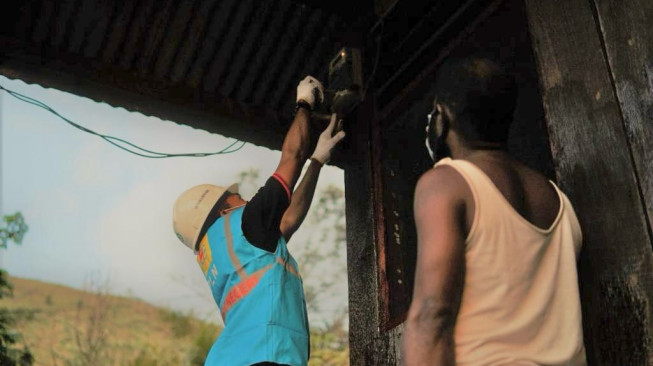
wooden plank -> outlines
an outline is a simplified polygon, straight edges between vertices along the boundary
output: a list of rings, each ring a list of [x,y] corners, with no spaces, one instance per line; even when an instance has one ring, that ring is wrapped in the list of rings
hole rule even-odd
[[[584,235],[584,245],[579,268],[585,337],[589,365],[646,365],[653,362],[653,350],[651,334],[653,315],[653,260],[647,223],[619,107],[602,50],[602,45],[589,1],[573,0],[561,2],[525,0],[538,68],[552,151],[560,186],[568,195],[576,208]]]
[[[347,229],[347,251],[350,321],[349,331],[350,339],[350,364],[354,366],[375,365],[397,365],[399,357],[398,342],[400,338],[395,332],[379,333],[380,316],[378,295],[380,291],[378,277],[381,270],[378,259],[380,246],[384,239],[384,233],[381,193],[378,171],[375,167],[380,163],[379,151],[380,143],[372,143],[374,133],[372,120],[374,115],[373,101],[367,100],[359,107],[355,120],[345,121],[348,137],[344,146],[346,155],[356,157],[345,163],[345,182]]]
[[[626,131],[646,208],[650,230],[653,225],[653,28],[650,23],[653,18],[653,2],[649,0],[611,0],[595,1],[596,7],[607,55],[624,121]]]
[[[370,133],[369,123],[365,123],[365,119],[371,112],[372,106],[368,102],[359,107],[358,118],[345,126],[348,137],[343,147],[348,153],[357,157],[345,165],[344,177],[345,181],[347,255],[349,303],[349,313],[350,365],[363,365],[364,348],[368,341],[370,335],[376,333],[377,317],[377,302],[373,290],[377,288],[376,269],[376,253],[374,243],[375,238],[372,187],[372,159],[370,151]]]

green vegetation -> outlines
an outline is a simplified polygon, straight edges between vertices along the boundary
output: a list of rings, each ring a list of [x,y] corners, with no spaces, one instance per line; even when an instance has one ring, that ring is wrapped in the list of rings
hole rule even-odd
[[[184,314],[183,312],[166,309],[161,309],[160,312],[161,318],[168,323],[169,323],[174,336],[177,338],[181,338],[185,337],[190,334],[192,328],[191,321],[193,317],[192,313],[190,314]]]
[[[3,304],[0,310],[0,366],[50,365],[57,366],[142,366],[203,365],[207,354],[220,332],[219,326],[196,319],[193,314],[158,308],[137,299],[109,295],[107,284],[89,283],[87,291],[75,290],[67,287],[12,277],[13,287],[6,272],[0,270],[0,298]],[[310,225],[312,234],[303,253],[297,256],[304,278],[308,306],[311,311],[321,312],[324,301],[343,289],[337,287],[346,281],[344,255],[345,235],[344,210],[344,194],[339,187],[331,186],[317,194],[312,216],[304,225]],[[337,317],[311,330],[311,366],[332,366],[349,365],[348,333],[345,326],[348,315],[346,307],[337,312]],[[19,214],[4,217],[5,227],[0,229],[0,248],[5,248],[10,240],[19,245],[27,229],[23,217]],[[240,181],[254,188],[259,171],[251,170],[241,174]]]
[[[23,308],[23,314],[16,323],[35,359],[35,365],[74,366],[159,366],[202,365],[208,350],[219,334],[220,328],[216,325],[199,320],[189,314],[159,308],[137,299],[108,295],[107,285],[88,284],[89,291],[76,290],[68,287],[19,278],[11,278],[15,288],[13,298],[7,300],[6,306],[13,311]],[[48,296],[51,300],[51,306],[46,303]]]
[[[311,329],[311,351],[310,366],[342,366],[349,365],[348,333],[345,329],[342,323],[344,316],[331,323],[330,328],[320,329]]]
[[[22,342],[22,337],[20,333],[13,329],[17,322],[23,318],[29,318],[34,314],[21,308],[15,309],[10,309],[3,306],[0,309],[0,364],[4,366],[31,366],[34,362],[34,358],[29,348]],[[0,229],[0,249],[6,249],[9,241],[12,241],[19,246],[28,228],[21,213],[19,212],[13,215],[7,215],[3,217],[3,225]],[[9,280],[7,272],[0,268],[0,299],[11,297],[13,294],[13,287]],[[17,344],[21,341],[22,345]]]
[[[19,278],[11,278],[15,285],[15,296],[6,303],[9,308],[28,310],[17,322],[34,357],[36,365],[71,366],[83,365],[106,366],[176,366],[181,365],[202,366],[209,351],[220,331],[221,327],[197,319],[190,314],[159,308],[136,299],[107,295],[105,286],[97,286],[91,291],[80,291],[68,287]],[[342,325],[344,317],[334,322],[330,328],[311,330],[311,366],[333,366],[348,365],[349,353],[347,344],[348,336]],[[47,305],[45,300],[49,295],[53,305]]]
[[[20,245],[24,236],[28,230],[28,226],[25,222],[24,218],[20,212],[18,212],[13,215],[5,215],[3,218],[3,227],[0,228],[0,248],[6,249],[9,241],[13,241],[16,245]]]
[[[193,340],[193,346],[191,350],[190,365],[195,366],[203,366],[208,353],[216,339],[215,335],[219,333],[219,329],[215,325],[209,324],[202,324]]]

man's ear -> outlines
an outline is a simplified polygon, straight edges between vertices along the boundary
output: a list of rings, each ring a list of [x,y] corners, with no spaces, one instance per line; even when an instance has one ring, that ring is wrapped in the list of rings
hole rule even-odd
[[[451,108],[446,104],[438,103],[438,105],[436,105],[436,108],[440,108],[438,110],[445,120],[450,124],[454,121],[455,117],[453,112]]]

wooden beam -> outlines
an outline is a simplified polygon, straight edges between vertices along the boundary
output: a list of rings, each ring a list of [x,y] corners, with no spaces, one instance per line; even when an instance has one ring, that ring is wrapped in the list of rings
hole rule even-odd
[[[350,360],[351,365],[364,365],[364,349],[370,334],[375,334],[377,325],[376,318],[378,306],[374,292],[369,290],[377,288],[376,267],[376,257],[373,200],[372,163],[370,138],[371,134],[369,123],[365,123],[365,118],[372,114],[372,107],[369,102],[359,106],[357,123],[345,125],[348,138],[345,146],[350,154],[355,155],[357,159],[352,159],[345,167],[345,183],[347,254],[349,304],[349,318]]]
[[[650,231],[653,224],[653,28],[650,23],[653,18],[653,2],[646,0],[616,0],[598,1],[594,0],[612,77],[623,118],[624,125],[647,213]]]
[[[525,0],[540,79],[553,156],[560,186],[568,195],[576,208],[584,235],[584,244],[579,267],[585,338],[589,365],[647,365],[653,362],[652,328],[653,314],[653,258],[646,218],[636,174],[609,70],[604,57],[601,38],[598,32],[590,2],[582,0],[572,0],[560,2],[533,0]]]
[[[381,18],[387,14],[399,1],[400,0],[375,0],[374,2],[375,8],[375,12],[378,17]]]
[[[374,102],[368,99],[359,107],[355,120],[347,123],[346,155],[354,157],[345,163],[345,180],[347,236],[347,251],[350,321],[349,333],[350,339],[350,364],[354,366],[377,365],[401,365],[399,346],[401,326],[388,332],[379,330],[383,315],[379,294],[384,290],[378,276],[383,276],[384,266],[379,260],[384,248],[385,234],[382,194],[382,184],[379,170],[381,145],[379,141],[373,142],[379,138],[374,121]]]

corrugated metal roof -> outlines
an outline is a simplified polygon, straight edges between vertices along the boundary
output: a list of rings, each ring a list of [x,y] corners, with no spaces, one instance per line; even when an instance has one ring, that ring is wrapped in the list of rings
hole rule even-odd
[[[273,148],[280,148],[293,112],[295,85],[308,73],[326,82],[328,64],[345,42],[356,43],[363,51],[363,69],[371,92],[384,117],[398,109],[396,103],[410,88],[405,87],[433,66],[449,43],[490,3],[480,0],[404,0],[398,1],[297,0],[5,0],[0,15],[0,74],[83,95],[96,100]],[[374,13],[375,3],[387,9],[380,21]]]
[[[327,79],[327,63],[340,47],[337,36],[344,23],[337,15],[290,0],[263,1],[257,0],[31,0],[26,1],[10,0],[3,3],[0,31],[3,46],[0,55],[6,59],[16,57],[16,45],[22,47],[21,56],[33,59],[36,64],[48,63],[48,70],[74,74],[79,67],[101,79],[101,83],[111,82],[115,78],[128,76],[136,84],[133,88],[120,84],[140,94],[147,94],[153,89],[181,90],[191,102],[201,100],[203,104],[214,101],[228,109],[239,109],[249,116],[263,111],[274,119],[288,120],[293,112],[296,82],[309,73],[323,80]]]

